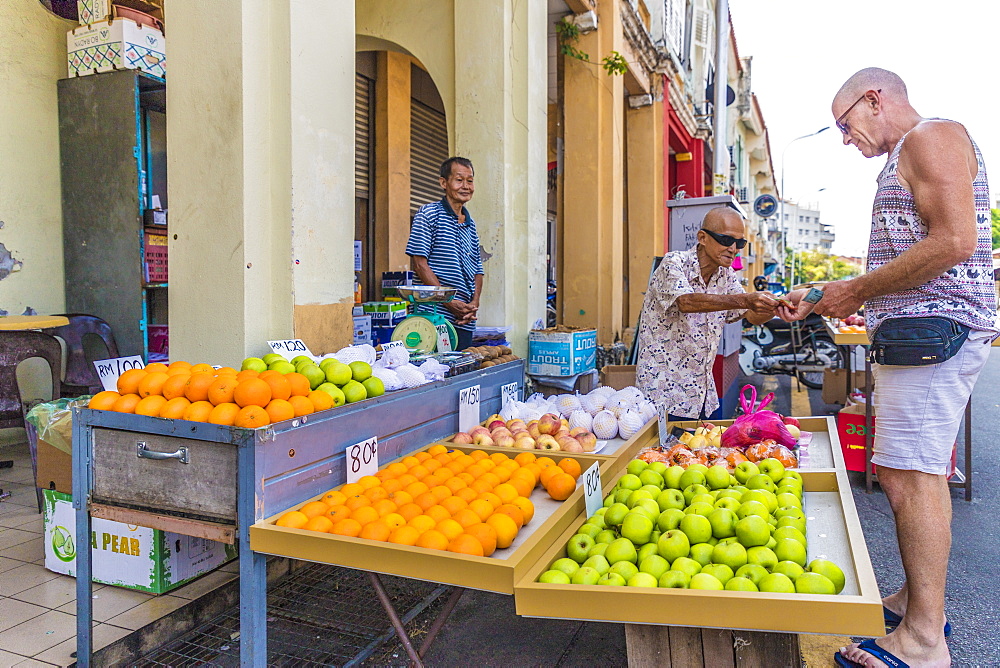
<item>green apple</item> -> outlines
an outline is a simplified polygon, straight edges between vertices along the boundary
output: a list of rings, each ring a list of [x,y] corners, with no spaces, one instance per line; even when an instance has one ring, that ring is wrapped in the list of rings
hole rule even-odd
[[[637,587],[656,588],[658,584],[657,579],[648,573],[639,572],[627,581],[627,586],[632,587]]]
[[[648,573],[658,579],[669,569],[670,565],[668,561],[658,554],[653,554],[638,562],[640,572]]]
[[[601,576],[601,574],[592,567],[582,567],[571,576],[571,583],[577,585],[596,585]]]
[[[384,382],[378,377],[373,376],[361,382],[366,391],[367,397],[372,398],[382,396],[385,392]]]
[[[658,588],[676,588],[687,589],[690,582],[691,576],[683,571],[673,570],[668,570],[661,575],[658,581]]]
[[[649,484],[644,484],[640,489],[640,491],[646,491],[651,494],[651,498],[655,500],[659,495],[663,488],[655,485]]]
[[[618,539],[618,537],[615,531],[608,529],[603,529],[595,538],[595,542],[599,544],[604,543],[610,543]]]
[[[703,572],[695,575],[691,578],[689,585],[689,589],[714,590],[724,590],[724,585],[715,577],[708,573]]]
[[[661,513],[657,504],[653,499],[640,499],[633,508],[631,512],[638,512],[647,516],[651,521],[655,523]]]
[[[620,531],[621,536],[630,540],[636,545],[639,546],[646,544],[649,540],[654,526],[652,520],[642,512],[630,511],[622,523]]]
[[[603,517],[607,510],[607,509],[608,508],[603,506],[595,510],[594,515],[599,515]]]
[[[737,500],[741,499],[742,492],[730,487],[722,490],[718,490],[717,499],[727,498],[731,498]]]
[[[364,387],[359,381],[351,380],[341,388],[346,399],[347,403],[355,403],[363,400],[367,398],[367,392]]]
[[[638,476],[642,472],[647,469],[648,463],[640,459],[632,459],[628,464],[626,468],[627,473]]]
[[[727,509],[735,512],[741,504],[738,500],[730,497],[720,497],[712,504],[718,509]]]
[[[738,519],[734,511],[723,508],[718,508],[712,512],[707,516],[712,527],[712,535],[717,538],[725,538],[735,535],[735,525]]]
[[[685,487],[682,491],[686,504],[690,504],[694,498],[700,494],[706,494],[709,492],[708,488],[701,484],[693,484]]]
[[[778,507],[797,507],[801,508],[802,502],[798,496],[791,493],[785,492],[777,495],[776,500]]]
[[[762,517],[755,515],[749,515],[736,522],[735,529],[735,534],[741,544],[746,548],[766,545],[770,536],[769,524]]]
[[[313,390],[317,389],[321,384],[326,383],[326,375],[319,367],[313,366],[311,367],[303,367],[300,373],[309,381],[310,387]]]
[[[619,503],[625,504],[630,496],[633,490],[622,488],[617,488],[614,494],[614,502]]]
[[[725,466],[719,465],[714,465],[708,469],[705,475],[706,484],[710,489],[717,490],[729,487],[730,475],[728,470]]]
[[[328,383],[323,383],[316,389],[321,389],[327,386],[323,391],[329,394],[333,400],[334,407],[339,407],[350,401],[344,391],[340,388]],[[352,392],[352,396],[357,397],[359,393],[356,388],[351,388]],[[361,394],[365,392],[362,385],[359,389]]]
[[[769,539],[767,544],[764,546],[773,551],[777,544],[777,542],[773,535],[773,526],[772,528],[772,535]]]
[[[768,574],[768,571],[763,567],[757,564],[748,563],[737,570],[734,576],[748,579],[756,585],[759,585],[760,580]]]
[[[658,554],[658,538],[656,542],[651,542],[644,545],[639,548],[637,554],[637,563],[641,563],[642,560],[654,554]]]
[[[640,479],[644,486],[647,485],[655,486],[658,490],[662,490],[665,484],[663,477],[658,473],[647,468],[647,469],[638,474]]]
[[[747,503],[751,501],[757,501],[766,507],[769,513],[773,513],[778,506],[776,496],[768,490],[760,489],[756,489],[748,491],[742,495],[740,499],[741,503]]]
[[[595,526],[597,526],[603,530],[608,528],[603,514],[598,514],[594,514],[586,520],[586,524],[592,524]]]
[[[607,508],[615,503],[615,496],[614,491],[605,497],[602,508]]]
[[[682,489],[686,488],[692,485],[704,485],[706,481],[704,472],[688,467],[681,476],[679,483]]]
[[[284,375],[285,374],[291,373],[296,371],[295,366],[288,362],[279,360],[268,365],[268,369],[276,371]]]
[[[784,526],[775,529],[772,536],[775,540],[779,540],[783,538],[789,538],[797,540],[804,546],[807,546],[807,540],[804,534],[796,528],[791,526]]]
[[[671,566],[671,570],[680,571],[688,575],[689,578],[701,571],[702,565],[689,557],[679,557],[672,562]]]
[[[691,544],[703,543],[709,540],[712,536],[712,526],[707,517],[697,514],[687,514],[681,521],[678,528],[686,534]]]
[[[750,477],[745,483],[748,489],[752,490],[757,489],[765,489],[773,492],[776,490],[776,486],[771,478],[765,474],[761,473]]]
[[[713,547],[720,542],[719,541],[719,540],[713,536],[709,537],[707,541],[704,541],[707,543],[713,546]],[[725,539],[728,540],[730,539]]]
[[[779,561],[792,561],[798,564],[804,568],[807,562],[806,548],[798,541],[790,538],[784,538],[777,541],[774,553]]]
[[[704,465],[699,463],[694,463],[696,464],[691,464],[687,466],[686,470],[695,471],[700,471],[703,475],[708,471],[708,467]]]
[[[795,593],[795,587],[793,581],[786,576],[780,573],[770,573],[762,578],[757,584],[759,591],[763,592],[784,593]]]
[[[325,370],[330,364],[341,363],[340,361],[335,358],[331,357],[324,357],[317,363],[320,368]]]
[[[726,582],[725,589],[731,591],[747,591],[756,592],[758,589],[754,582],[747,578],[743,577],[734,577]]]
[[[711,503],[701,501],[692,503],[684,510],[685,514],[695,514],[707,517],[716,511],[714,507]]]
[[[548,570],[541,574],[538,579],[538,582],[550,584],[570,584],[571,580],[570,576],[564,572],[559,570]]]
[[[596,544],[592,536],[578,533],[571,538],[567,543],[566,548],[567,556],[579,564],[582,564],[588,557],[588,551]]]
[[[609,572],[601,576],[597,583],[598,585],[607,586],[626,586],[626,580],[620,574]]]
[[[657,551],[660,556],[672,562],[681,557],[687,557],[690,551],[691,545],[688,535],[680,529],[673,529],[662,534],[657,544]]]
[[[578,528],[577,534],[583,534],[587,535],[593,539],[596,539],[596,536],[603,530],[595,525],[585,523]]]
[[[799,530],[801,533],[805,534],[806,530],[806,522],[805,518],[802,518],[790,516],[785,516],[777,519],[777,527],[791,526]]]
[[[689,557],[703,567],[711,562],[711,557],[714,550],[714,545],[706,542],[691,545]]]
[[[755,546],[747,549],[747,563],[759,565],[770,571],[779,561],[773,550],[765,546]]]
[[[808,572],[817,573],[826,577],[832,582],[835,588],[835,593],[838,594],[844,589],[846,582],[845,573],[834,563],[824,559],[814,559],[808,565]]]
[[[588,558],[595,556],[603,556],[605,553],[609,545],[608,543],[595,543],[594,547],[591,547],[587,554]]]
[[[720,544],[725,545],[733,543],[738,543],[738,538],[734,535],[735,536],[726,537],[721,539],[717,539],[714,537],[708,542],[715,541],[716,546]]]
[[[662,476],[665,474],[669,467],[663,462],[657,461],[649,464],[648,469],[654,471]]]
[[[760,472],[769,476],[774,483],[778,483],[784,476],[785,472],[785,467],[780,461],[774,458],[767,458],[756,463]]]
[[[575,560],[566,557],[555,560],[550,567],[551,570],[556,570],[561,571],[571,576],[580,566]]]
[[[637,551],[635,546],[631,541],[626,538],[618,538],[612,541],[606,550],[604,555],[607,559],[609,563],[613,565],[621,561],[627,561],[633,563],[637,563]]]
[[[803,480],[801,473],[798,471],[790,469],[786,469],[783,476],[779,482],[783,482],[791,480],[797,482],[801,488]]]
[[[311,357],[304,355],[297,355],[290,360],[291,363],[296,364],[304,361],[306,362],[313,363],[313,359]]]
[[[794,583],[796,592],[804,594],[819,594],[834,595],[838,593],[835,584],[827,577],[818,573],[812,572],[805,572],[796,579]]]
[[[779,561],[779,563],[773,567],[771,573],[778,573],[786,576],[791,580],[795,580],[805,572],[802,566],[792,561]]]
[[[680,490],[672,489],[665,489],[656,497],[656,501],[661,511],[665,511],[672,508],[682,510],[686,504],[683,494]]]
[[[657,523],[657,527],[662,533],[677,528],[681,520],[685,515],[682,509],[675,508],[670,508],[660,513]]]
[[[766,506],[762,503],[758,501],[748,501],[741,504],[739,508],[735,511],[738,518],[743,519],[749,516],[757,516],[763,518],[767,518],[770,514]]]
[[[783,517],[791,517],[805,520],[805,513],[799,506],[786,506],[777,509],[773,514],[776,519],[779,519]]]
[[[620,489],[627,489],[633,491],[640,489],[642,485],[642,483],[638,476],[633,474],[628,473],[622,476],[617,485]]]
[[[755,463],[749,461],[745,461],[738,464],[735,468],[733,475],[741,485],[746,483],[750,478],[760,473],[759,469]]]
[[[641,499],[655,500],[656,496],[647,491],[642,489],[638,489],[631,492],[625,505],[632,509]]]
[[[801,501],[803,495],[803,491],[801,487],[797,487],[793,485],[782,483],[775,488],[775,494],[789,493],[794,495]]]
[[[662,535],[662,531],[655,527],[652,533],[651,532],[650,542],[646,544],[656,543]]]
[[[748,563],[747,551],[745,547],[737,542],[726,544],[718,544],[714,547],[712,555],[712,563],[726,565],[733,571]]]
[[[352,379],[360,383],[372,376],[372,368],[368,363],[363,361],[354,361],[349,364],[352,374]]]
[[[621,525],[630,509],[626,504],[620,503],[613,503],[607,510],[604,515],[604,520],[607,526],[615,527]]]
[[[582,564],[581,568],[592,568],[602,575],[610,570],[610,565],[607,559],[601,555],[595,555],[590,557]]]
[[[686,470],[682,467],[674,464],[673,466],[669,467],[664,474],[665,483],[667,487],[678,490],[682,489],[680,482],[681,477]]]
[[[702,494],[698,494],[692,497],[690,504],[700,503],[704,503],[710,505],[714,507],[714,505],[716,498],[710,493],[704,493]]]
[[[285,357],[279,354],[275,353],[270,353],[262,356],[261,360],[269,366],[275,362],[280,361],[288,361]]]
[[[267,363],[260,358],[254,357],[249,357],[244,359],[241,366],[241,370],[253,370],[259,373],[267,370]]]
[[[611,573],[615,573],[621,576],[626,581],[638,572],[638,568],[635,563],[628,561],[618,561],[620,562],[613,563],[609,571]]]

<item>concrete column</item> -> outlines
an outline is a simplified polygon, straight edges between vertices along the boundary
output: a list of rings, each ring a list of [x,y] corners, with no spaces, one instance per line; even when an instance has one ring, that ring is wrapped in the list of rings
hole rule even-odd
[[[408,270],[410,262],[405,249],[409,234],[410,164],[411,58],[402,53],[382,51],[378,53],[375,99],[375,144],[374,211],[376,223],[375,255],[376,281],[380,280],[381,272]]]
[[[662,101],[657,101],[650,105],[626,111],[627,136],[628,231],[627,300],[626,327],[633,327],[640,313],[654,257],[665,253],[663,215],[663,159],[664,147]]]
[[[169,224],[171,277],[170,294],[171,358],[234,364],[246,355],[264,353],[269,339],[293,336],[303,339],[314,352],[326,352],[350,342],[353,271],[354,3],[348,0],[255,0],[207,4],[193,0],[173,0],[171,11],[172,40],[168,88],[168,164],[171,207]]]
[[[600,60],[615,50],[621,52],[623,39],[620,8],[618,2],[600,2],[598,6],[598,29],[581,37],[577,48],[591,57],[588,63],[564,55],[564,186],[561,193],[563,214],[562,218],[559,286],[562,323],[573,326],[597,327],[599,345],[611,344],[622,330],[624,293],[623,288],[624,263],[623,232],[623,138],[624,118],[623,85],[621,78],[609,75],[600,67]]]

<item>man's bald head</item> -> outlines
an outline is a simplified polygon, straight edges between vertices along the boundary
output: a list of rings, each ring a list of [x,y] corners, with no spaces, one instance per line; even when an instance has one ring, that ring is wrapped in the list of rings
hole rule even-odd
[[[744,224],[743,219],[737,211],[730,207],[717,207],[710,210],[705,216],[702,223],[702,227],[716,233],[723,234],[728,234],[739,237],[743,236]]]
[[[871,67],[860,70],[849,78],[841,87],[834,99],[834,104],[849,105],[870,90],[881,90],[882,97],[901,102],[908,102],[907,90],[904,82],[897,74],[881,68]]]

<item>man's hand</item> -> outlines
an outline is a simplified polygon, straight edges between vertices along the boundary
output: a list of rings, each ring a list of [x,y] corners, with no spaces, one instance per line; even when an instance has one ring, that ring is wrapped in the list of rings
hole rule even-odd
[[[764,316],[773,317],[779,304],[774,295],[769,292],[755,292],[746,294],[746,308],[750,311],[759,316]]]
[[[842,280],[826,284],[823,288],[824,296],[815,306],[813,310],[817,314],[831,317],[844,318],[857,312],[864,303],[864,299],[856,294],[855,287],[852,280]]]
[[[786,295],[777,309],[777,315],[783,320],[787,322],[792,322],[800,320],[804,318],[813,311],[814,305],[802,299],[809,290],[801,289],[790,292]]]
[[[476,319],[478,308],[471,304],[457,300],[453,300],[444,305],[454,315],[456,320],[455,324],[466,324],[471,322]]]

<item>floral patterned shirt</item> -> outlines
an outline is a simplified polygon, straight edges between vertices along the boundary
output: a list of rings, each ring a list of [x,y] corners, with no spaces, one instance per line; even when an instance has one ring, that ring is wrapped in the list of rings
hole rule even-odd
[[[745,293],[734,269],[721,266],[710,278],[707,284],[702,280],[696,247],[685,251],[673,251],[666,254],[651,278],[645,297],[640,321],[636,383],[650,400],[670,414],[698,418],[702,412],[709,416],[719,405],[712,370],[725,323],[739,321],[747,311],[742,309],[699,313],[682,313],[676,302],[680,295],[697,293],[723,295]]]

